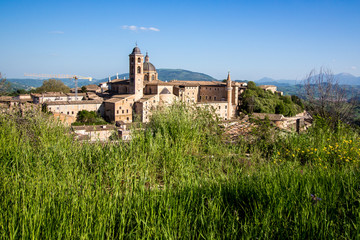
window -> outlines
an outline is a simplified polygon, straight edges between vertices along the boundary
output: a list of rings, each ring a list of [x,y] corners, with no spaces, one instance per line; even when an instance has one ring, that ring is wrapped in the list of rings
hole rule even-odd
[[[209,97],[210,101],[212,97],[210,95]]]
[[[137,73],[141,73],[141,68],[142,67],[138,66],[137,71]]]
[[[219,109],[221,109],[221,106],[219,106]]]
[[[72,111],[72,114],[74,114],[74,111]]]
[[[122,108],[120,105],[119,109],[121,110]]]
[[[216,96],[214,96],[214,100],[216,100]]]
[[[119,114],[119,110],[117,110],[117,114]]]
[[[69,111],[68,110],[67,115],[69,115]]]
[[[227,109],[227,105],[225,105],[225,109]]]
[[[152,76],[152,80],[155,80],[155,76],[153,74]]]
[[[129,117],[127,117],[128,122],[129,121]]]
[[[122,110],[122,114],[124,114],[124,110]]]
[[[139,56],[138,60],[138,63],[141,63],[141,58]]]
[[[128,109],[127,108],[126,113],[128,113]]]
[[[206,99],[208,99],[208,96],[205,96]]]

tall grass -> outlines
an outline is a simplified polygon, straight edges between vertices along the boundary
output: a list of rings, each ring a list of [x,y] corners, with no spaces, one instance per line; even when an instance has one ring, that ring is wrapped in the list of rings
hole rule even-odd
[[[242,239],[291,238],[295,239],[316,238],[359,238],[360,202],[359,164],[355,161],[329,160],[329,165],[319,165],[315,157],[303,160],[305,155],[300,157],[298,149],[315,148],[322,149],[341,140],[352,141],[353,147],[360,142],[357,134],[344,127],[334,132],[325,126],[318,126],[303,135],[282,135],[270,141],[264,149],[263,139],[251,144],[243,141],[235,145],[224,144],[221,140],[217,123],[205,109],[192,110],[180,104],[154,114],[152,122],[141,131],[135,133],[131,143],[82,143],[74,141],[67,128],[42,115],[33,115],[1,114],[0,122],[0,239],[52,239],[56,238],[75,239],[145,239],[149,238],[174,239]]]

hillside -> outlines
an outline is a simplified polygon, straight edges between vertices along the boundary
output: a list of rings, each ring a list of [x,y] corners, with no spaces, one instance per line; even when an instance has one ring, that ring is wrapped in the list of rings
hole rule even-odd
[[[194,72],[188,70],[178,69],[157,69],[158,73],[158,78],[163,81],[170,81],[175,79],[178,80],[190,80],[197,81],[195,80],[208,81],[212,81],[216,79],[208,75],[202,73]],[[40,87],[45,79],[18,79],[12,78],[14,79],[8,79],[6,80],[12,83],[14,89],[24,89],[28,90],[32,88]],[[78,84],[79,87],[90,84],[98,84],[102,82],[107,82],[109,78],[104,78],[100,79],[93,79],[92,83],[87,80],[79,79]],[[75,82],[71,79],[61,79],[64,83],[64,84],[70,87],[75,87]],[[119,79],[128,78],[128,73],[118,74]],[[115,75],[110,78],[115,80],[116,76]]]

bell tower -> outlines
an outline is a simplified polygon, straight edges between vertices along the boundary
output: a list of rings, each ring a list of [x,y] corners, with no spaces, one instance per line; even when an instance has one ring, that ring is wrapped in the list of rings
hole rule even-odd
[[[226,87],[227,93],[227,104],[228,102],[227,109],[227,119],[230,119],[232,116],[232,107],[231,109],[232,105],[232,82],[230,76],[230,72],[228,72],[228,75],[226,83],[227,89]]]
[[[144,57],[141,53],[140,49],[136,46],[133,50],[131,54],[129,56],[129,73],[130,87],[130,91],[129,93],[135,94],[135,102],[143,97],[144,82],[143,84],[144,77],[143,68],[143,66]]]

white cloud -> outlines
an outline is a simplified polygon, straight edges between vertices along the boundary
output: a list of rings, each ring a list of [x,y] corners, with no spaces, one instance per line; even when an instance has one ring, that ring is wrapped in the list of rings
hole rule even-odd
[[[62,31],[51,31],[48,33],[53,34],[64,34],[64,32]]]
[[[353,70],[356,70],[358,68],[355,66],[351,66],[352,71]]]
[[[124,25],[123,24],[122,29],[134,31],[139,31],[137,30],[144,31],[153,31],[158,32],[161,31],[157,28],[153,27],[138,27],[133,25],[129,26],[128,25]]]
[[[151,27],[147,28],[152,31],[157,31],[155,32],[161,31],[157,28]]]

